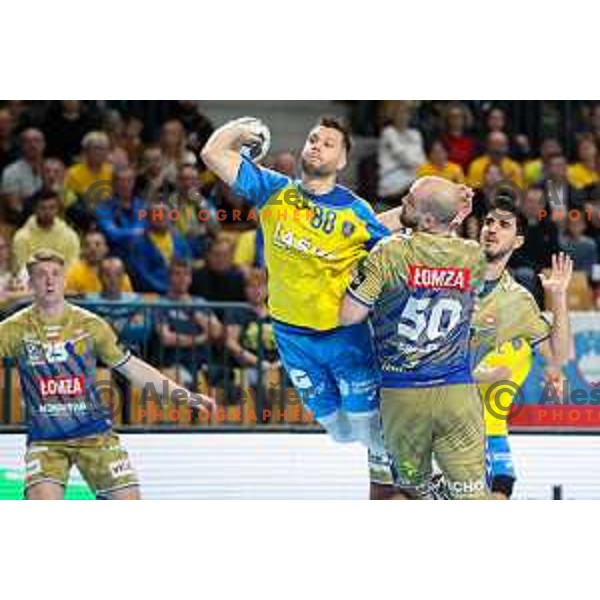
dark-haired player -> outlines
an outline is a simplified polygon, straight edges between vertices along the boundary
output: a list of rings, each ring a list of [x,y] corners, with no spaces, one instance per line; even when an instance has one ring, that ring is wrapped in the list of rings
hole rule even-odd
[[[177,390],[177,401],[185,402],[191,400],[212,407],[212,400],[199,394],[193,394],[164,377],[160,372],[120,347],[113,331],[106,321],[91,312],[66,302],[64,298],[65,262],[61,255],[51,250],[39,250],[28,259],[27,264],[33,296],[33,303],[0,323],[0,357],[12,357],[16,360],[23,396],[27,407],[26,498],[31,499],[62,499],[72,466],[76,466],[97,497],[107,499],[140,499],[139,486],[136,474],[118,437],[112,430],[109,407],[103,402],[96,384],[96,364],[98,358],[109,368],[117,370],[137,386],[143,387],[151,383],[159,394],[166,379],[171,394]]]
[[[488,480],[494,499],[510,499],[516,479],[508,437],[508,419],[510,411],[506,387],[502,397],[496,397],[490,384],[502,380],[517,382],[516,372],[525,365],[514,363],[524,358],[514,346],[524,339],[531,347],[550,337],[550,354],[553,364],[559,367],[568,359],[569,343],[569,330],[567,304],[567,291],[572,271],[572,260],[563,254],[553,256],[551,274],[547,277],[541,276],[542,284],[551,298],[552,326],[546,321],[532,295],[512,278],[506,267],[513,252],[523,245],[526,223],[511,197],[499,197],[484,218],[480,239],[487,261],[484,289],[479,299],[479,306],[473,321],[472,347],[474,364],[478,365],[490,353],[496,353],[494,362],[495,368],[487,371],[477,367],[474,374],[481,381],[480,390],[484,400],[486,435],[486,456]]]

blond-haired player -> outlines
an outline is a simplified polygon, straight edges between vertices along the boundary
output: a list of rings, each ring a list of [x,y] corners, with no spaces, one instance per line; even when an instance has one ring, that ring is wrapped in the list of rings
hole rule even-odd
[[[140,499],[138,479],[127,454],[113,430],[109,410],[103,402],[96,387],[96,364],[98,358],[108,367],[118,371],[137,387],[151,385],[160,393],[166,378],[157,370],[120,347],[115,334],[107,322],[91,312],[66,302],[64,297],[65,271],[64,257],[50,250],[39,250],[30,257],[27,264],[33,296],[33,303],[0,323],[0,356],[14,358],[18,369],[23,397],[27,406],[26,499],[62,499],[72,466],[76,466],[97,497],[109,499]],[[169,392],[174,400],[212,407],[212,400],[199,394],[194,394],[167,379]]]

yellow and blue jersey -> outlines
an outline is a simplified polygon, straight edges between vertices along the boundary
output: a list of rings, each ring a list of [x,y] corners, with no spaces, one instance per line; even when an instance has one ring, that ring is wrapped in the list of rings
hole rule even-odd
[[[378,241],[391,232],[378,221],[370,205],[343,186],[337,185],[328,193],[317,196],[305,190],[300,182],[259,166],[243,157],[234,187],[235,192],[256,206],[264,235],[264,251],[269,279],[269,306],[272,317],[278,322],[293,327],[324,331],[336,328],[339,324],[339,310],[345,291],[353,277],[356,265]]]

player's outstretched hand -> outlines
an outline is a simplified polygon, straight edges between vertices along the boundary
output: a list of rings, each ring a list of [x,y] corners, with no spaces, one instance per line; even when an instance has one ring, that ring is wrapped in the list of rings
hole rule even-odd
[[[554,296],[566,295],[573,271],[573,262],[571,258],[563,252],[552,255],[552,267],[549,275],[539,274],[544,289],[549,293]]]

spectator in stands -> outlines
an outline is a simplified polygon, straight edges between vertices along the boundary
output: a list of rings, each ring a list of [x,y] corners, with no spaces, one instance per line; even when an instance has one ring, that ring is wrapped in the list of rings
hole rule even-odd
[[[180,122],[188,136],[188,143],[197,153],[206,143],[214,131],[214,127],[208,118],[200,112],[198,101],[192,100],[179,100],[173,103],[170,112],[169,118]]]
[[[34,213],[27,221],[25,225],[16,232],[13,241],[14,268],[17,272],[25,266],[28,259],[36,251],[42,249],[50,249],[56,251],[64,257],[67,268],[79,258],[80,246],[79,238],[76,232],[62,220],[58,216],[61,205],[61,198],[54,192],[48,191],[39,198],[34,209]]]
[[[7,166],[18,158],[18,154],[13,139],[13,122],[10,110],[4,109],[0,109],[0,176],[5,167]]]
[[[75,295],[98,293],[101,291],[101,280],[99,270],[101,263],[107,256],[109,251],[105,236],[99,231],[92,230],[86,233],[83,240],[83,246],[81,258],[77,260],[68,268],[65,278],[65,287],[66,293]],[[123,278],[123,291],[128,292],[132,291],[132,284],[126,272]]]
[[[24,200],[40,189],[42,185],[42,179],[41,175],[45,143],[43,132],[29,127],[20,134],[21,158],[12,163],[5,168],[2,174],[1,192],[4,197],[4,213],[6,223],[18,224],[23,208]]]
[[[550,213],[544,192],[541,187],[533,187],[526,191],[521,210],[528,221],[523,244],[513,255],[509,264],[513,269],[515,277],[518,281],[533,293],[539,304],[543,306],[543,291],[538,279],[538,274],[543,269],[551,266],[551,255],[559,252],[558,227],[549,214],[545,216],[540,216],[540,208]]]
[[[281,365],[274,337],[272,324],[267,305],[267,292],[266,277],[264,271],[254,270],[250,273],[245,289],[246,299],[249,304],[249,308],[236,310],[232,315],[231,322],[226,325],[226,346],[241,367],[250,367],[250,385],[255,386],[258,381],[258,369],[259,357],[262,357],[262,370],[278,369]]]
[[[71,165],[81,150],[81,141],[86,133],[95,129],[99,126],[98,116],[94,114],[79,100],[52,101],[47,110],[42,123],[42,128],[45,133],[47,142],[47,155],[61,159],[65,165]]]
[[[185,238],[188,243],[194,260],[201,259],[205,256],[209,243],[219,232],[221,228],[216,216],[216,210],[201,193],[198,168],[191,165],[182,165],[178,171],[177,183],[175,192],[171,197],[171,203],[180,213],[181,217],[177,220],[176,225],[179,231]],[[204,218],[199,218],[200,213]]]
[[[134,117],[130,117],[124,122],[120,138],[119,138],[117,145],[126,155],[128,160],[128,164],[137,167],[143,155],[144,147],[141,136],[142,131],[144,126],[142,121]]]
[[[578,140],[577,147],[577,153],[578,161],[568,167],[567,173],[568,179],[570,184],[577,189],[582,189],[598,183],[600,179],[598,168],[598,149],[593,136],[589,134],[583,136]]]
[[[188,244],[175,228],[171,227],[168,217],[170,207],[163,203],[149,204],[147,215],[145,219],[145,232],[133,244],[131,252],[129,268],[134,276],[136,290],[149,293],[166,294],[169,288],[169,265],[174,260],[190,260],[191,254]]]
[[[107,256],[100,261],[98,268],[98,276],[100,283],[100,290],[88,294],[88,299],[116,302],[131,302],[140,299],[140,295],[132,290],[131,283],[123,262],[120,258],[112,256]]]
[[[188,305],[183,307],[174,307],[158,314],[156,327],[161,345],[161,355],[159,359],[163,367],[176,367],[184,372],[177,377],[189,385],[195,382],[197,369],[206,364],[210,358],[209,343],[221,341],[223,334],[223,327],[216,317],[209,311],[202,308],[203,300],[191,296],[189,292],[192,279],[192,268],[187,261],[174,259],[169,266],[169,281],[167,297],[171,301]]]
[[[436,176],[444,178],[457,183],[464,183],[465,178],[462,168],[457,164],[449,161],[447,152],[442,142],[438,138],[431,143],[428,152],[428,161],[421,165],[417,170],[417,177],[432,176]]]
[[[28,279],[26,268],[22,268],[17,274],[12,267],[10,238],[2,233],[0,233],[0,308],[9,305],[16,300],[23,298],[29,294]]]
[[[75,164],[68,170],[66,180],[66,187],[82,200],[85,207],[89,208],[97,200],[96,195],[100,190],[91,187],[95,184],[102,187],[103,194],[111,185],[113,174],[113,166],[108,160],[110,148],[108,135],[101,131],[91,131],[85,135],[82,142],[83,156],[83,161]],[[90,193],[90,198],[87,197],[88,189]]]
[[[584,271],[591,277],[593,266],[598,263],[598,248],[594,239],[585,235],[586,227],[585,215],[580,211],[571,211],[568,218],[565,223],[566,229],[564,233],[559,236],[560,249],[570,255],[574,262],[574,269],[580,271]]]
[[[447,149],[449,160],[461,166],[465,172],[476,153],[476,140],[465,132],[470,126],[472,117],[467,107],[460,103],[450,103],[447,108],[446,113],[446,127],[441,136],[441,140]]]
[[[258,227],[251,230],[242,232],[237,239],[234,252],[233,263],[244,275],[246,279],[253,269],[265,269],[264,252],[264,242],[262,228]]]
[[[495,131],[488,134],[486,145],[486,153],[473,161],[469,168],[467,180],[469,185],[473,187],[481,187],[486,169],[490,163],[498,165],[502,172],[503,178],[511,181],[519,187],[523,187],[523,179],[521,167],[514,161],[508,157],[508,152],[509,148],[507,136],[501,132]]]
[[[379,179],[378,194],[386,203],[392,206],[397,205],[416,176],[416,170],[425,160],[422,136],[418,130],[409,127],[411,116],[410,104],[406,101],[396,101],[392,119],[385,125],[379,138],[378,153]]]
[[[161,199],[166,200],[175,189],[174,185],[165,179],[165,173],[163,170],[163,164],[162,151],[159,146],[152,145],[145,148],[142,158],[141,172],[136,179],[134,195],[144,198],[149,201],[157,201]]]
[[[200,296],[210,301],[245,301],[245,285],[243,273],[233,265],[233,243],[225,237],[215,239],[211,245],[206,257],[206,263],[204,268],[194,271],[192,285],[192,295]]]
[[[589,129],[592,134],[595,138],[596,144],[600,144],[600,104],[594,104],[591,110],[589,119],[590,125]]]
[[[86,294],[86,299],[95,303],[93,307],[94,312],[110,320],[111,325],[117,332],[121,341],[141,354],[145,349],[145,342],[150,339],[152,328],[151,320],[144,311],[127,305],[141,300],[141,296],[127,288],[129,279],[125,270],[123,261],[117,257],[107,257],[101,260],[98,269],[98,275],[101,285],[101,291]]]
[[[549,159],[554,155],[558,154],[562,154],[562,147],[556,138],[545,138],[542,142],[540,150],[540,157],[529,161],[524,166],[524,180],[527,187],[540,184],[544,180],[547,175],[547,167]]]
[[[197,165],[197,160],[196,155],[186,148],[186,142],[185,131],[181,122],[177,120],[169,120],[162,125],[160,140],[160,144],[162,152],[162,169],[163,177],[172,184],[175,184],[179,167],[183,165]]]
[[[135,174],[132,168],[127,167],[115,172],[113,179],[114,196],[110,199],[97,206],[96,215],[98,226],[104,233],[112,253],[126,260],[130,256],[132,247],[135,241],[143,235],[145,230],[145,223],[140,216],[147,207],[147,202],[134,194]]]
[[[276,154],[270,167],[273,170],[287,176],[294,181],[298,177],[297,168],[297,161],[295,156],[290,151],[284,151]]]
[[[481,188],[476,188],[472,204],[472,213],[466,218],[464,226],[464,236],[468,239],[479,240],[479,236],[482,223],[484,216],[488,213],[491,202],[501,190],[501,184],[503,177],[500,167],[493,163],[489,163],[485,170],[483,184]]]
[[[499,107],[492,107],[487,113],[485,118],[486,136],[494,132],[504,133],[508,139],[511,139],[510,150],[511,157],[515,160],[519,162],[523,161],[529,157],[530,151],[530,145],[527,136],[520,134],[512,136],[510,134],[505,110]]]
[[[59,159],[53,158],[46,158],[43,163],[42,170],[42,187],[36,192],[24,201],[20,225],[23,225],[33,213],[35,205],[40,197],[49,191],[58,194],[62,201],[61,212],[61,216],[66,215],[67,221],[69,218],[69,209],[76,202],[76,197],[70,192],[65,189],[65,169],[63,164]]]
[[[550,211],[555,212],[565,218],[568,210],[582,208],[585,194],[574,187],[570,184],[567,175],[568,171],[567,162],[565,156],[561,154],[551,156],[548,160],[547,177],[543,182],[543,186]]]
[[[497,132],[507,134],[506,125],[507,127],[505,111],[498,107],[492,107],[487,113],[485,118],[486,138],[490,133]]]
[[[596,184],[590,188],[588,197],[584,205],[584,209],[586,216],[588,226],[587,233],[596,243],[600,252],[600,184]]]

